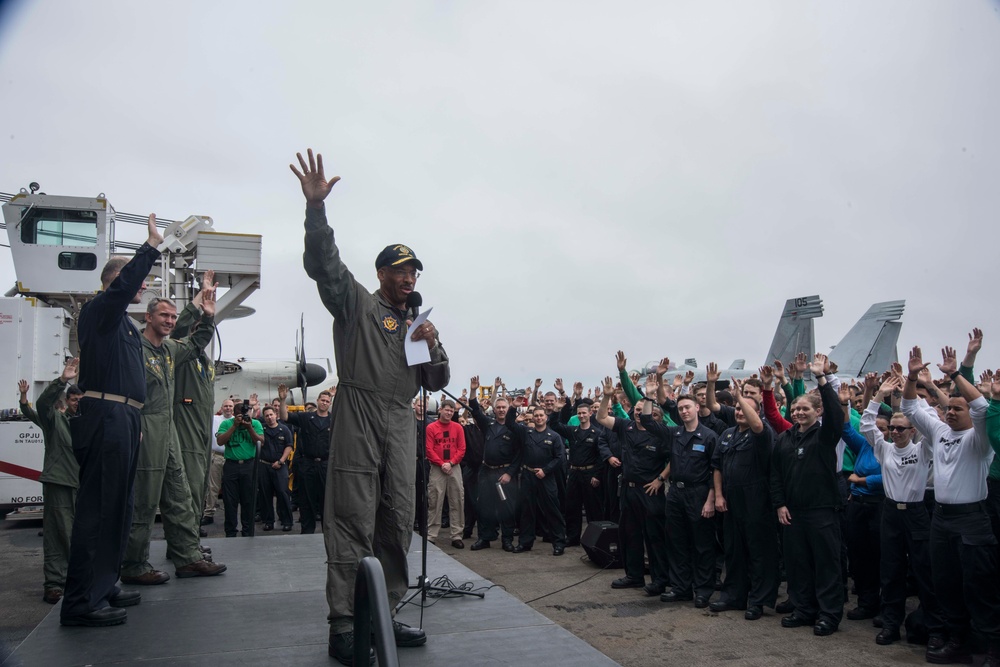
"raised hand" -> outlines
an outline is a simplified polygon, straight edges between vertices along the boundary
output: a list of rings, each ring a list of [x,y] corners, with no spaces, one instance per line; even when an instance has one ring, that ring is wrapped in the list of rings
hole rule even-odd
[[[633,372],[629,374],[629,377],[632,382],[633,385],[638,386],[638,382],[640,377],[640,375],[637,371],[633,371]]]
[[[969,341],[967,349],[967,355],[975,356],[981,349],[983,341],[983,334],[982,330],[978,328],[974,328],[972,332],[969,335]]]
[[[18,389],[22,399],[26,399],[25,398],[29,390],[29,384],[26,379],[21,379],[18,383]]]
[[[942,349],[942,355],[943,359],[942,363],[938,365],[939,370],[946,375],[950,375],[958,369],[957,355],[955,349],[950,347],[946,347]]]
[[[204,314],[214,318],[216,311],[216,291],[217,283],[210,283],[205,285],[203,280],[203,287],[198,296],[199,304]],[[214,272],[212,272],[212,277],[214,280]]]
[[[733,395],[734,397],[743,395],[742,393],[744,382],[741,381],[731,376],[730,382],[733,390]]]
[[[920,372],[926,369],[929,363],[924,363],[922,359],[922,352],[920,346],[914,346],[909,353],[908,368],[909,376],[919,375]]]
[[[889,372],[898,377],[902,378],[902,365],[897,362],[893,362],[890,366]]]
[[[613,395],[615,388],[614,380],[608,375],[604,380],[603,386],[603,390],[604,394],[609,396]]]
[[[150,245],[151,247],[156,248],[164,241],[163,237],[156,225],[156,215],[152,213],[148,215],[147,224],[147,229],[148,235],[146,243]]]
[[[656,396],[657,384],[658,386],[657,380],[654,374],[647,374],[645,382],[645,396],[652,398]]]
[[[73,381],[77,378],[78,374],[80,359],[78,357],[67,360],[61,375],[61,380],[66,383],[69,383]]]
[[[809,370],[817,377],[825,375],[829,372],[829,362],[827,356],[819,353],[814,355],[813,361],[809,364]]]
[[[334,176],[328,182],[325,176],[322,154],[318,154],[314,157],[312,149],[307,149],[308,165],[299,152],[295,154],[302,169],[301,173],[293,164],[288,165],[300,182],[303,194],[309,206],[319,207],[329,194],[335,184],[340,180],[340,176]]]
[[[850,403],[852,396],[851,385],[845,383],[841,383],[839,387],[838,394],[841,404]]]
[[[801,377],[808,368],[808,358],[806,354],[802,352],[797,353],[792,367],[797,374],[797,377]]]
[[[1000,399],[1000,369],[995,374],[991,374],[991,378],[990,393],[993,399]]]
[[[889,396],[894,391],[901,387],[901,383],[900,378],[894,375],[890,375],[879,387],[876,396],[879,402],[884,402],[885,397]]]
[[[774,379],[773,369],[767,365],[763,365],[759,370],[760,379],[766,390],[767,389],[772,387]]]
[[[720,379],[721,375],[719,371],[718,366],[715,362],[710,362],[706,368],[706,380],[709,382],[716,382]]]
[[[599,386],[595,387],[593,391],[593,397],[595,401],[599,401],[601,399],[602,395],[602,388],[599,384]]]
[[[540,378],[536,378],[534,385],[535,391],[536,391],[541,387],[542,383],[542,379]]]
[[[575,381],[573,387],[573,396],[578,399],[582,397],[583,393],[583,383],[579,381]]]
[[[684,383],[684,377],[679,373],[674,376],[672,383],[672,388],[675,390],[679,389]]]
[[[471,394],[474,398],[480,386],[480,382],[478,374],[470,379],[470,396]]]
[[[785,384],[785,372],[784,367],[780,359],[775,359],[773,363],[774,371],[774,381],[782,386]]]
[[[564,393],[564,386],[562,378],[556,378],[554,382],[554,387],[560,395]]]
[[[693,381],[695,376],[694,371],[688,370],[685,374],[683,381],[684,386],[690,385]]]
[[[670,362],[669,357],[663,357],[657,365],[656,374],[661,377],[669,370]]]
[[[879,377],[877,373],[873,372],[869,372],[864,379],[864,385],[866,390],[874,391],[878,387],[879,381]]]
[[[286,401],[289,391],[287,385],[283,384],[279,384],[277,388],[278,396],[280,402],[283,403]]]
[[[617,367],[619,371],[625,370],[627,363],[627,359],[623,351],[619,350],[616,355],[616,361]]]

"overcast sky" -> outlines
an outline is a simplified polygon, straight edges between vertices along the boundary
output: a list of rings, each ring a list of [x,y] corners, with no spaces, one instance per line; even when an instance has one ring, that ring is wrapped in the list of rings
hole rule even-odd
[[[117,210],[180,219],[190,214],[211,215],[217,230],[263,234],[262,288],[247,301],[259,314],[220,325],[226,358],[291,358],[300,311],[305,313],[308,355],[332,358],[331,319],[301,266],[303,198],[287,164],[310,145],[324,154],[328,172],[342,176],[326,206],[345,260],[362,282],[375,289],[374,257],[388,243],[408,243],[426,267],[418,284],[452,360],[453,391],[476,372],[521,387],[535,377],[581,379],[591,386],[615,370],[613,352],[623,347],[633,368],[660,356],[761,364],[786,298],[820,294],[827,313],[816,323],[817,343],[825,352],[875,300],[906,299],[899,349],[963,345],[975,324],[987,331],[979,368],[1000,366],[1000,317],[991,283],[997,273],[1000,143],[1000,3],[985,0],[866,2],[309,2],[34,2],[0,3],[0,191],[13,193],[34,179],[49,193],[92,196],[104,191]],[[13,269],[0,260],[0,292],[14,283]]]

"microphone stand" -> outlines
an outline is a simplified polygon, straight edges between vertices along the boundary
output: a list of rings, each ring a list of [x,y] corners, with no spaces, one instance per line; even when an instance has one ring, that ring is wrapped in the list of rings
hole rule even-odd
[[[426,390],[422,387],[420,395],[423,418],[419,423],[418,434],[418,500],[417,507],[419,531],[422,539],[421,568],[421,573],[415,586],[410,586],[414,591],[409,597],[402,599],[397,608],[402,607],[413,600],[419,592],[421,600],[420,627],[423,628],[423,611],[426,606],[427,592],[434,592],[443,595],[459,595],[474,596],[482,599],[486,596],[484,592],[468,591],[456,588],[449,588],[434,586],[429,583],[427,573],[428,529],[428,497],[429,485],[426,452],[426,425],[427,421],[426,404]]]

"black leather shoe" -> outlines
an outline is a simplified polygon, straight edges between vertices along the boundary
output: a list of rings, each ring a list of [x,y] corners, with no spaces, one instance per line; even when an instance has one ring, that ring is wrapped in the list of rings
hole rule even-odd
[[[451,541],[451,547],[458,549],[464,549],[465,547],[463,540],[457,538]]]
[[[125,610],[113,607],[106,607],[84,615],[61,617],[60,621],[61,625],[68,626],[101,627],[117,625],[125,623],[127,618],[127,613]]]
[[[791,614],[794,610],[794,605],[790,599],[786,599],[775,606],[776,613],[781,614]]]
[[[112,607],[119,608],[134,606],[140,604],[141,600],[141,594],[137,591],[129,591],[121,590],[117,595],[110,598],[109,603]]]
[[[533,545],[523,545],[519,544],[513,548],[513,553],[522,553],[526,552],[531,551]]]
[[[292,529],[292,525],[283,525],[281,529],[283,533],[284,532],[290,532]]]
[[[846,616],[848,620],[862,620],[874,618],[877,614],[877,611],[873,609],[865,608],[859,606],[846,612]]]
[[[553,550],[553,555],[556,556],[560,556],[564,555],[565,551],[565,547],[554,547]]]
[[[665,586],[653,583],[643,585],[643,589],[647,596],[654,597],[658,596],[663,594],[665,590]]]
[[[208,537],[208,531],[203,528],[199,528],[199,536],[202,537]]]
[[[802,617],[793,612],[793,613],[781,619],[781,626],[785,628],[794,628],[807,626],[816,624],[814,620]]]
[[[660,595],[660,602],[671,602],[690,601],[694,598],[689,594],[686,595],[677,593],[671,590]]]
[[[502,541],[502,549],[506,552],[513,552],[515,548],[512,541]]]
[[[883,626],[883,619],[880,613],[872,618],[872,623],[873,627],[881,629]]]
[[[951,664],[955,663],[968,664],[972,662],[972,655],[963,644],[950,638],[940,649],[928,649],[925,654],[925,658],[927,662],[935,664]]]
[[[490,548],[490,542],[485,540],[479,539],[472,544],[470,548],[471,551],[476,551]]]
[[[271,531],[275,528],[274,527],[273,523],[272,523],[266,522],[268,523],[264,523],[262,527],[263,531],[267,532]]]
[[[705,596],[696,596],[694,600],[694,606],[697,608],[705,608],[709,606],[709,598]]]
[[[44,602],[55,605],[54,604],[58,603],[63,596],[63,590],[59,588],[49,588],[44,590],[42,598]]]
[[[644,580],[627,576],[625,576],[620,578],[613,580],[611,584],[611,588],[616,589],[639,588],[644,586]]]
[[[351,666],[355,665],[354,658],[354,632],[344,632],[346,633],[331,634],[329,638],[328,649],[328,655],[332,657],[344,665]],[[369,664],[375,664],[375,654],[373,649],[369,649]]]
[[[828,636],[833,634],[837,629],[837,625],[828,619],[819,619],[814,626],[814,635],[819,636]]]
[[[580,540],[576,539],[567,540],[566,547],[574,547],[581,546],[581,544]]]
[[[763,614],[763,608],[758,605],[751,605],[746,609],[744,616],[745,619],[750,621],[757,620],[761,618]]]
[[[427,641],[427,637],[425,631],[419,628],[412,627],[397,621],[393,621],[393,630],[396,647],[415,647],[424,645]]]
[[[945,645],[946,641],[944,635],[937,633],[931,633],[928,637],[926,644],[928,650],[939,650]],[[909,641],[910,634],[908,631],[907,638]]]
[[[898,630],[894,630],[887,628],[883,628],[879,634],[875,637],[875,642],[880,645],[889,645],[901,639],[901,636]]]
[[[709,607],[710,611],[717,613],[733,610],[742,610],[746,607],[730,605],[727,601],[719,600],[710,603]]]
[[[203,516],[200,522],[201,527],[202,526],[209,525],[214,523],[214,517],[210,516]]]

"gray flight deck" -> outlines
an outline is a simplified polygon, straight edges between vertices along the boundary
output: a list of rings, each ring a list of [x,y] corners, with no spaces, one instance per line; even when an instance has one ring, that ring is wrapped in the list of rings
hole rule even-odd
[[[59,604],[54,608],[3,664],[44,667],[79,665],[201,665],[213,667],[259,665],[328,665],[325,584],[325,555],[322,534],[265,539],[207,539],[202,542],[213,549],[216,560],[227,564],[228,572],[218,577],[177,580],[159,586],[141,587],[142,604],[129,608],[127,624],[105,628],[66,628],[59,625]],[[400,665],[539,664],[615,665],[607,656],[498,587],[488,589],[484,599],[471,597],[428,599],[423,622],[430,639],[424,647],[399,649]],[[428,574],[431,579],[445,575],[458,586],[469,581],[479,590],[492,584],[431,544],[428,551]],[[151,561],[157,568],[174,571],[165,557],[165,542],[159,539],[151,544]],[[398,613],[397,619],[415,626],[419,624],[420,608],[409,604]],[[415,538],[410,554],[410,573],[413,578],[420,570],[420,539]]]

